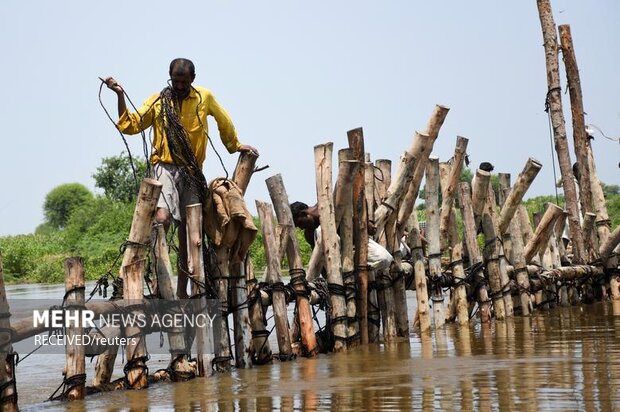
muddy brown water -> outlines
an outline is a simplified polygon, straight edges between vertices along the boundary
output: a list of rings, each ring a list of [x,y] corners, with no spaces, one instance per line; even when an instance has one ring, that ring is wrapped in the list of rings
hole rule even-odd
[[[355,411],[436,410],[469,411],[522,410],[609,411],[620,410],[620,302],[600,302],[595,304],[553,309],[538,313],[530,318],[518,318],[485,326],[476,321],[468,330],[451,325],[424,337],[412,333],[409,338],[395,343],[370,345],[339,354],[321,355],[312,359],[299,358],[294,361],[261,366],[181,383],[156,383],[146,390],[114,392],[88,396],[85,400],[71,403],[44,402],[62,381],[63,355],[31,355],[17,366],[17,382],[21,410],[65,410],[78,411],[103,410],[107,411],[134,410],[280,411],[313,410]],[[63,298],[62,286],[9,286],[9,298]],[[167,366],[167,356],[157,354],[149,362],[150,372]],[[92,380],[94,364],[87,361],[87,374]],[[409,292],[410,314],[415,303],[414,293]],[[120,376],[123,366],[118,359],[115,376]],[[272,350],[277,351],[276,340],[272,335]]]

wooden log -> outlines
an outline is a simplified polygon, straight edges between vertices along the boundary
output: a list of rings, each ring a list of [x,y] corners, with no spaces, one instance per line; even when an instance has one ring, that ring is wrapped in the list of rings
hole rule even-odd
[[[512,248],[512,259],[515,274],[514,277],[517,287],[519,295],[522,316],[530,316],[532,309],[530,295],[530,290],[529,277],[526,264],[523,239],[519,225],[518,215],[510,221],[510,228]]]
[[[455,208],[451,207],[452,211],[449,224],[450,229],[450,265],[452,268],[452,274],[455,280],[459,284],[453,290],[453,294],[455,298],[456,315],[459,325],[466,326],[469,324],[469,318],[466,285],[462,282],[465,278],[465,274],[463,266],[463,244],[459,238],[457,230],[457,225]]]
[[[145,335],[137,323],[130,325],[125,325],[125,335],[128,338],[126,351],[127,355],[127,363],[125,367],[125,372],[127,385],[132,389],[142,389],[148,387],[148,368],[146,367],[147,353]],[[129,302],[140,303],[143,301],[144,293],[144,278],[145,260],[139,260],[131,263],[123,268],[124,274],[124,292],[123,299]],[[132,311],[137,320],[145,314],[141,308],[136,308]]]
[[[327,280],[330,291],[330,301],[332,305],[332,331],[335,339],[334,348],[336,352],[347,350],[347,328],[346,305],[343,282],[341,271],[341,259],[340,246],[335,225],[335,220],[332,194],[332,157],[333,143],[322,144],[314,147],[315,159],[316,185],[321,233],[323,241],[325,265],[327,272]],[[360,324],[360,328],[365,328],[366,342],[368,341],[367,330],[367,305],[359,309],[366,314],[366,324]],[[361,201],[363,209],[365,204],[365,197],[362,191],[360,199],[354,201]],[[364,178],[363,163],[360,163],[360,177]],[[366,289],[359,291],[367,296],[367,283]],[[354,155],[359,155],[354,148]]]
[[[207,300],[205,295],[206,291],[204,287],[206,279],[204,268],[203,247],[203,237],[202,233],[203,223],[203,206],[199,203],[186,206],[187,235],[188,275],[191,281],[193,299],[192,297],[194,313],[199,314],[204,314],[207,310]],[[211,375],[213,370],[213,363],[215,359],[216,347],[212,328],[207,328],[205,324],[200,327],[196,327],[196,334],[197,366],[198,375],[203,377]],[[219,326],[221,334],[223,331],[222,323],[227,324],[221,317],[226,317],[225,312],[216,314],[220,317],[213,322],[214,328]],[[226,340],[225,350],[230,355],[228,343]],[[228,334],[227,328],[224,335],[227,340]],[[217,352],[221,354],[222,349],[220,346]],[[220,339],[219,346],[224,345]],[[225,351],[222,356],[227,356]]]
[[[368,288],[368,334],[370,343],[378,342],[380,331],[380,314],[376,287]],[[375,179],[375,167],[370,163],[365,163],[365,193],[369,192],[373,194],[373,200],[371,201],[367,198],[366,204],[368,213],[368,216],[374,216],[375,204],[382,202],[375,188],[375,183],[379,184],[379,179]],[[381,184],[384,184],[391,179],[391,161],[387,160],[381,161],[377,160],[377,169],[381,171]],[[367,273],[369,285],[376,285],[376,276],[374,271],[369,269]],[[384,193],[389,185],[389,183],[385,188]],[[372,180],[368,177],[372,175]]]
[[[369,343],[369,336],[368,313],[369,309],[368,300],[368,285],[369,281],[368,268],[368,221],[369,217],[366,205],[365,186],[365,174],[364,141],[362,128],[348,130],[347,135],[349,147],[353,150],[353,157],[356,161],[353,173],[353,187],[352,191],[353,203],[353,227],[355,251],[355,266],[357,270],[357,297],[356,307],[359,323],[361,345]],[[331,182],[331,175],[327,176]],[[317,186],[319,181],[317,178]]]
[[[286,252],[291,278],[290,282],[296,293],[297,318],[300,328],[302,345],[304,354],[309,357],[315,356],[318,351],[318,347],[312,323],[312,314],[310,304],[307,296],[306,275],[304,271],[301,256],[299,242],[297,238],[294,226],[292,213],[289,204],[289,199],[281,175],[279,174],[267,179],[266,182],[275,210],[277,218],[280,224],[285,225],[288,235],[288,245]]]
[[[584,216],[582,227],[583,232],[586,251],[588,252],[588,260],[593,261],[598,258],[598,241],[595,230],[596,214],[591,212],[586,212]],[[561,237],[557,236],[557,231],[556,233],[556,237],[561,240]],[[556,225],[556,229],[559,225]]]
[[[564,211],[556,205],[551,203],[545,212],[540,223],[537,227],[532,238],[526,244],[524,252],[526,262],[530,263],[535,255],[540,251],[541,247],[547,243],[553,229],[553,225],[564,215]]]
[[[265,319],[260,297],[260,293],[255,276],[251,259],[246,259],[245,266],[245,271],[247,275],[247,280],[249,313],[252,330],[253,354],[253,364],[258,365],[266,364],[271,362],[273,358],[272,351],[268,340],[269,332],[266,328],[267,322]]]
[[[592,198],[594,210],[597,216],[596,225],[599,245],[605,243],[611,230],[611,222],[608,215],[606,201],[600,180],[599,181],[594,160],[591,145],[588,145],[588,163],[590,167],[590,184],[592,192]]]
[[[506,301],[503,296],[507,292],[504,287],[502,280],[500,264],[501,244],[498,238],[499,232],[496,219],[494,193],[491,187],[489,187],[484,213],[482,217],[482,226],[485,238],[485,247],[483,253],[485,263],[489,279],[489,283],[495,314],[497,320],[505,320],[508,315],[508,311],[506,307]]]
[[[446,187],[442,188],[442,200],[440,212],[440,239],[443,239],[445,245],[447,244],[448,238],[449,224],[454,202],[457,192],[457,187],[461,173],[468,143],[468,139],[457,135],[457,140],[454,153],[452,160],[451,169],[448,178],[448,182]]]
[[[511,177],[510,173],[498,173],[499,189],[499,204],[502,208],[509,193],[505,191],[511,189]]]
[[[157,202],[161,192],[162,184],[155,179],[145,178],[141,183],[133,216],[131,227],[122,261],[120,275],[122,279],[123,275],[123,268],[134,262],[144,260],[145,252],[145,248],[149,247],[153,219],[156,211]],[[118,348],[113,346],[110,350],[98,357],[96,367],[96,373],[92,383],[95,387],[109,382],[112,375]]]
[[[464,238],[471,267],[477,266],[481,268],[473,276],[475,282],[478,286],[478,292],[477,296],[479,308],[480,318],[482,323],[490,322],[491,316],[488,293],[485,283],[486,283],[482,267],[483,260],[479,250],[475,220],[470,192],[470,187],[468,183],[464,182],[459,185],[459,203],[464,226]]]
[[[251,327],[247,302],[248,301],[245,266],[245,259],[236,259],[230,263],[230,267],[231,277],[230,282],[231,292],[231,306],[233,310],[235,365],[238,368],[244,368],[251,367],[253,350],[252,346]],[[255,166],[258,155],[254,152],[241,152],[232,178],[244,195],[255,169]]]
[[[577,62],[572,40],[571,30],[569,25],[559,25],[559,30],[561,47],[566,73],[570,99],[574,148],[577,161],[579,168],[579,175],[578,180],[580,191],[579,199],[581,203],[581,209],[583,213],[591,213],[593,210],[592,193],[590,181],[590,167],[588,159],[588,147],[590,143],[586,130],[584,117],[583,98],[579,73]]]
[[[387,192],[386,199],[379,205],[375,211],[374,220],[378,232],[382,231],[387,223],[389,218],[393,213],[397,213],[399,205],[403,196],[405,195],[405,191],[412,181],[416,163],[416,159],[413,154],[405,151],[399,160],[396,173],[392,180]]]
[[[485,205],[488,197],[488,190],[489,192],[491,174],[489,172],[479,169],[477,169],[472,182],[472,209],[476,223],[480,222],[480,220],[484,212]]]
[[[215,266],[217,267],[216,284],[219,307],[219,314],[214,322],[214,327],[219,331],[213,335],[220,339],[215,343],[215,357],[212,362],[214,369],[219,372],[225,372],[230,370],[233,357],[231,351],[228,319],[229,303],[229,288],[231,275],[230,272],[230,251],[228,247],[222,246],[215,249]]]
[[[315,241],[315,245],[313,249],[309,260],[308,267],[306,274],[308,281],[315,280],[320,274],[324,266],[324,253],[323,242],[322,237],[319,236]]]
[[[433,321],[435,328],[441,328],[445,323],[445,315],[443,291],[439,281],[441,276],[441,257],[439,225],[439,166],[437,157],[431,156],[428,162],[426,172],[426,208],[428,251],[429,255],[428,259],[429,275],[432,283],[431,288],[431,293],[433,304]]]
[[[278,254],[278,248],[273,218],[272,206],[268,203],[263,202],[256,200],[256,206],[261,222],[265,254],[267,265],[265,276],[266,282],[272,286],[272,296],[275,325],[279,350],[279,357],[282,362],[293,359],[293,354],[289,329],[286,302],[286,298],[280,272],[280,258]]]
[[[600,250],[600,255],[602,263],[607,263],[610,258],[612,257],[612,253],[616,247],[620,244],[620,224],[608,237],[606,241],[601,245]]]
[[[523,170],[519,175],[514,185],[501,210],[498,222],[499,235],[505,233],[508,228],[511,219],[513,218],[518,206],[521,202],[525,193],[526,193],[534,179],[542,168],[542,164],[533,158],[529,158],[526,163]]]
[[[154,226],[155,238],[155,261],[156,275],[159,291],[161,298],[170,301],[176,301],[177,297],[174,291],[171,279],[172,275],[172,271],[165,230],[163,224],[158,224]],[[170,348],[171,360],[169,367],[176,372],[188,372],[195,369],[194,363],[189,361],[191,350],[186,344],[183,328],[171,328],[167,333]],[[213,345],[211,337],[211,345]]]
[[[19,410],[17,401],[18,401],[14,364],[14,355],[12,345],[12,332],[10,319],[11,315],[5,288],[2,256],[0,253],[0,386],[3,390],[0,390],[0,411],[5,412],[14,412]],[[28,320],[32,323],[32,319]]]
[[[422,149],[417,156],[415,169],[411,183],[402,201],[403,207],[399,210],[398,223],[400,228],[406,223],[415,203],[426,168],[427,163],[434,144],[438,136],[439,131],[448,113],[449,108],[440,105],[436,105],[427,125],[426,130],[419,136],[428,136],[428,139],[419,140],[417,132],[409,152],[415,155],[418,149],[415,147],[418,143],[423,144]]]
[[[539,12],[544,41],[545,56],[547,71],[548,90],[547,95],[547,104],[550,114],[559,166],[562,177],[562,181],[568,212],[568,219],[574,254],[573,263],[580,264],[584,262],[584,244],[581,232],[576,188],[573,175],[562,106],[559,68],[557,34],[550,4],[550,0],[536,0]]]
[[[375,175],[375,193],[374,197],[375,203],[373,206],[373,214],[368,216],[374,216],[375,205],[378,205],[384,201],[387,194],[387,190],[391,183],[391,171],[392,161],[388,159],[379,159],[375,161],[375,165],[376,171],[372,174]]]
[[[352,347],[360,344],[359,325],[356,308],[356,288],[354,254],[353,225],[353,206],[352,191],[353,153],[352,149],[341,149],[339,153],[339,174],[336,186],[340,188],[341,196],[334,199],[336,212],[341,211],[341,220],[339,221],[336,214],[336,225],[341,242],[341,267],[345,292],[346,309],[348,322],[347,331],[348,342]],[[370,204],[374,204],[374,188],[366,183],[374,181],[373,173],[364,167],[366,209]]]
[[[80,320],[66,327],[67,344],[65,345],[66,359],[65,375],[64,380],[67,386],[62,396],[69,401],[73,401],[83,399],[85,394],[86,373],[85,372],[85,346],[82,344],[77,344],[76,336],[81,337],[84,335],[84,326]],[[64,263],[65,275],[65,310],[75,315],[79,315],[84,308],[85,299],[84,278],[84,270],[83,259],[76,257],[66,259]]]

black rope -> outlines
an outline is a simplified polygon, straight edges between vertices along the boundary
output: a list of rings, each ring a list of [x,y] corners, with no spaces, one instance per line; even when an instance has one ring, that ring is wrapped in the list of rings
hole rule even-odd
[[[85,386],[86,380],[86,374],[84,373],[82,374],[77,374],[70,377],[65,377],[62,382],[59,386],[48,399],[48,401],[67,400],[70,392],[75,388],[81,386]],[[56,395],[62,388],[62,392],[57,396]]]

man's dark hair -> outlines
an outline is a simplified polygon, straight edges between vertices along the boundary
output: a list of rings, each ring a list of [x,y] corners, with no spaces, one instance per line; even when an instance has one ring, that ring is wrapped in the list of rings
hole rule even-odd
[[[170,76],[171,75],[176,66],[177,67],[183,70],[188,70],[191,76],[195,78],[195,67],[192,61],[188,59],[182,58],[176,58],[170,63],[169,72]]]
[[[479,168],[480,169],[484,171],[490,172],[494,170],[494,166],[491,163],[487,162],[481,162]]]
[[[289,205],[293,216],[293,219],[296,220],[300,215],[306,211],[309,207],[308,205],[302,202],[297,201]]]

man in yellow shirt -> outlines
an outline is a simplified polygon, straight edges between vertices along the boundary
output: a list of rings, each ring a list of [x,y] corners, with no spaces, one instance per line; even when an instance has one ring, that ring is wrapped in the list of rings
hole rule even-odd
[[[195,203],[204,202],[206,183],[202,170],[202,165],[205,159],[208,140],[207,116],[212,115],[216,120],[222,142],[230,153],[251,151],[259,154],[252,146],[240,144],[233,124],[228,114],[218,103],[211,92],[204,88],[192,85],[195,78],[195,66],[189,59],[178,58],[171,62],[169,70],[170,79],[168,87],[148,98],[136,112],[128,112],[122,86],[112,76],[104,79],[107,87],[117,93],[119,118],[117,125],[120,131],[127,134],[136,134],[153,127],[152,153],[150,160],[152,168],[151,175],[162,183],[162,192],[159,199],[155,218],[158,223],[163,223],[167,231],[172,218],[178,223],[179,253],[179,272],[177,290],[179,298],[187,298],[187,255],[185,206]]]

